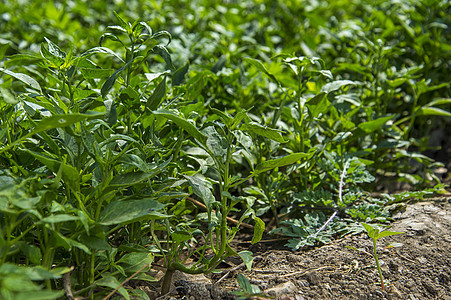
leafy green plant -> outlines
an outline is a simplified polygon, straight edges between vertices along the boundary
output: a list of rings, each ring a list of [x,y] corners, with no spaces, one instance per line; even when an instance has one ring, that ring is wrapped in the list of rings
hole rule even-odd
[[[240,287],[241,287],[241,291],[236,291],[232,293],[237,296],[238,296],[238,299],[254,299],[260,297],[265,297],[264,299],[267,299],[265,295],[262,292],[258,286],[251,284],[247,278],[242,274],[240,272],[237,277],[238,282]]]
[[[373,252],[376,264],[377,269],[380,277],[382,290],[384,290],[385,289],[384,280],[380,266],[377,254],[376,247],[377,240],[381,238],[394,235],[402,234],[405,232],[401,232],[387,231],[387,228],[381,230],[379,227],[372,225],[364,223],[360,223],[365,229],[369,238],[371,238],[373,242]]]

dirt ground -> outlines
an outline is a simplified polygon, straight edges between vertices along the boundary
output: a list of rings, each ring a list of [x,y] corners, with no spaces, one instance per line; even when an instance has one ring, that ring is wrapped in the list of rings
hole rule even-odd
[[[348,236],[312,250],[292,252],[281,247],[284,243],[260,243],[249,248],[254,254],[253,271],[249,271],[237,261],[229,261],[221,274],[203,275],[192,276],[180,273],[175,274],[171,293],[158,299],[237,299],[231,292],[238,290],[237,276],[240,272],[253,284],[258,286],[266,296],[258,299],[386,299],[451,299],[451,197],[442,197],[423,202],[408,205],[404,211],[398,213],[394,216],[396,220],[390,230],[406,232],[403,234],[379,239],[377,249],[386,286],[386,291],[382,291],[379,278],[372,253],[372,241],[364,234]],[[157,298],[156,285],[142,287],[152,300]],[[402,247],[385,249],[385,245],[394,242],[402,243]],[[358,249],[353,251],[346,246]]]

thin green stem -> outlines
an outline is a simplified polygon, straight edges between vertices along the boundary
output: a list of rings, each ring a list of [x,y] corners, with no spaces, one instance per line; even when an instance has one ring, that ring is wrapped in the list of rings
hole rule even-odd
[[[378,271],[380,277],[382,290],[384,290],[385,289],[383,276],[382,273],[379,262],[376,249],[376,245],[377,239],[373,239],[373,245],[374,255],[376,263],[376,264]]]

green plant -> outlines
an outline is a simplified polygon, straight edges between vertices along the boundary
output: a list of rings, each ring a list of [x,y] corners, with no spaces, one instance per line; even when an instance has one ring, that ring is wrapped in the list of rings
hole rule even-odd
[[[385,237],[395,235],[402,234],[405,232],[401,232],[387,231],[387,228],[382,229],[376,225],[372,225],[364,223],[361,223],[362,227],[363,226],[367,233],[368,237],[372,239],[373,243],[373,252],[376,264],[377,269],[380,277],[382,290],[384,290],[385,289],[384,280],[380,266],[376,249],[376,244],[378,239]]]
[[[268,299],[262,292],[258,286],[251,284],[247,278],[243,275],[240,272],[237,277],[238,282],[240,287],[241,287],[241,291],[236,291],[232,293],[237,296],[239,297],[237,298],[243,300],[246,299]]]

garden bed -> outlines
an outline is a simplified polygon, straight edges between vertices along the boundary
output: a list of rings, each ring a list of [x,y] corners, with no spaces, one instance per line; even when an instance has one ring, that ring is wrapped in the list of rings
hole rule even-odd
[[[450,195],[425,202],[420,202],[407,206],[405,210],[397,213],[391,230],[405,232],[405,234],[380,239],[377,250],[380,256],[381,266],[386,283],[386,290],[382,292],[372,252],[372,241],[364,234],[348,236],[312,250],[294,252],[280,249],[281,243],[261,243],[251,247],[254,252],[254,264],[251,271],[247,271],[243,265],[232,266],[233,263],[221,273],[210,276],[198,275],[192,276],[180,273],[175,275],[172,293],[158,299],[234,299],[233,291],[240,290],[236,276],[240,273],[244,274],[252,284],[257,285],[269,297],[282,299],[451,299],[451,290],[450,286],[451,274],[451,200]],[[156,286],[140,286],[155,300],[157,293]],[[399,248],[384,249],[384,245],[393,242],[403,243]],[[346,247],[354,247],[359,250],[353,250]],[[266,299],[262,296],[258,299]]]

